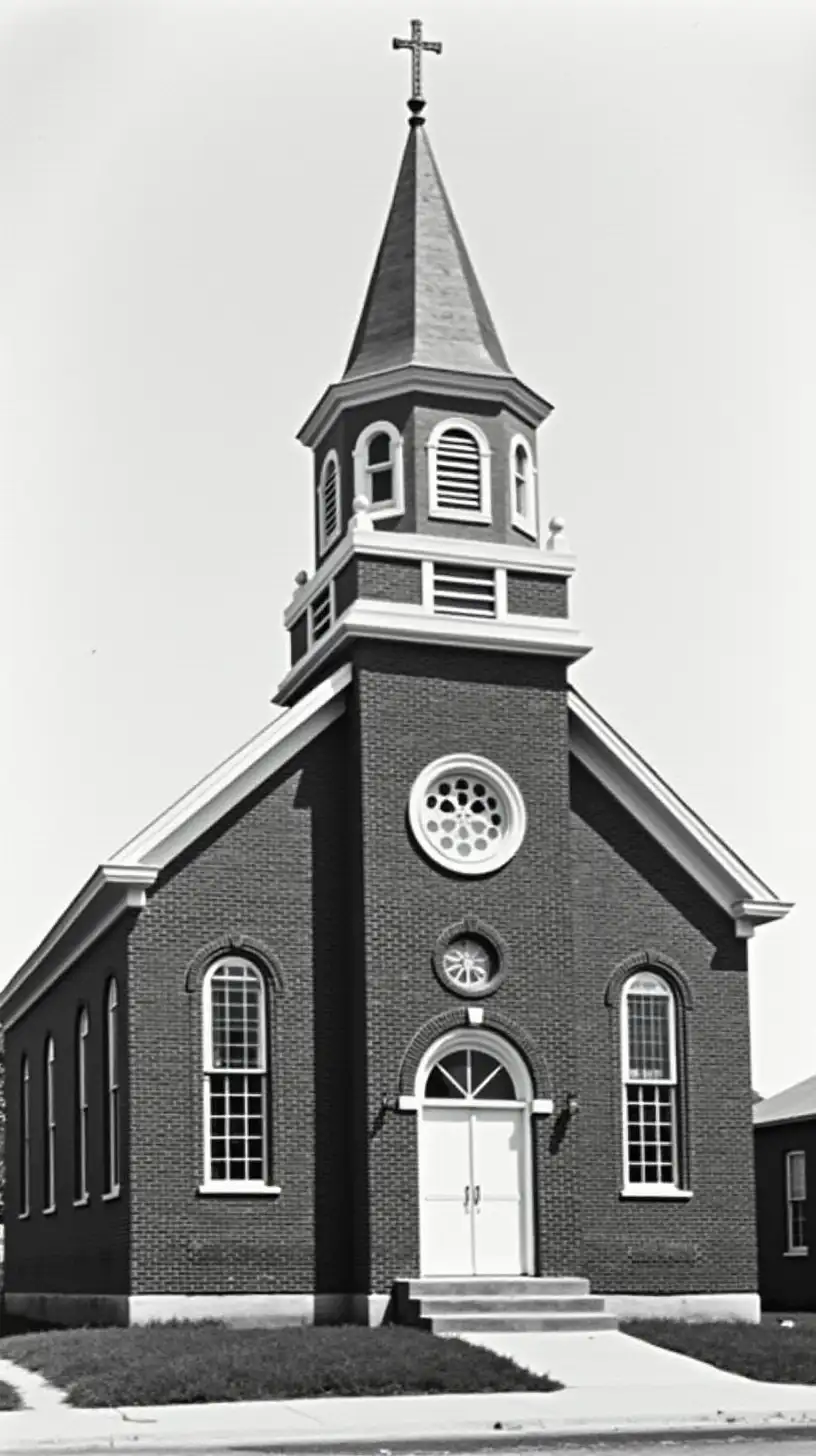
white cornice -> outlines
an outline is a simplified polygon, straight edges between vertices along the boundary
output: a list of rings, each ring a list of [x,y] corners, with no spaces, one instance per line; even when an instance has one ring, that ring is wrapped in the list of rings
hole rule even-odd
[[[311,599],[356,555],[409,560],[453,561],[568,579],[575,573],[576,560],[573,555],[535,547],[425,534],[361,529],[354,516],[344,537],[309,580],[295,592],[284,614],[284,623],[287,629],[301,616]]]
[[[565,619],[514,615],[501,619],[472,619],[449,616],[436,616],[419,606],[358,598],[353,602],[311,652],[297,662],[284,677],[273,700],[285,705],[346,640],[356,638],[369,638],[481,649],[491,651],[549,655],[573,661],[585,655],[591,647],[579,630]]]
[[[209,774],[119,851],[111,862],[116,866],[145,862],[161,870],[178,855],[311,742],[345,711],[342,695],[352,680],[352,669],[346,664],[316,686],[303,700],[277,717],[272,723]]]
[[[352,679],[351,667],[344,666],[312,690],[296,707],[287,710],[162,814],[97,870],[16,975],[0,991],[0,1007],[4,1024],[8,1026],[61,976],[128,910],[144,908],[148,889],[155,883],[161,870],[315,738],[345,711],[344,693]],[[17,999],[18,994],[29,981],[32,989]],[[4,1011],[11,1001],[12,1011]]]
[[[552,406],[538,394],[512,375],[468,373],[413,364],[389,371],[379,372],[338,382],[328,387],[296,437],[307,447],[314,448],[344,409],[417,392],[432,393],[441,397],[499,401],[511,409],[532,428],[536,428],[552,411]]]
[[[723,910],[733,917],[737,935],[751,935],[754,925],[785,916],[792,907],[769,888],[605,721],[573,688],[569,691],[569,707],[571,716],[570,747],[575,756]]]

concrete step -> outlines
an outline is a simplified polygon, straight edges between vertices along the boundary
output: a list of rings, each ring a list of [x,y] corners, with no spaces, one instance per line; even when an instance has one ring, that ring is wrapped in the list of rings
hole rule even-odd
[[[500,1314],[451,1314],[418,1321],[420,1327],[428,1329],[435,1334],[449,1334],[474,1332],[595,1332],[618,1329],[616,1316],[603,1313],[570,1314],[562,1313],[524,1315],[505,1312]]]
[[[514,1316],[525,1317],[532,1314],[599,1314],[604,1312],[604,1299],[598,1296],[586,1296],[558,1297],[525,1294],[510,1299],[468,1295],[456,1297],[440,1296],[427,1296],[411,1301],[411,1305],[420,1317],[438,1317],[462,1314],[465,1318],[478,1314],[505,1315],[510,1313]]]
[[[589,1280],[574,1277],[517,1276],[519,1277],[428,1278],[397,1280],[396,1287],[399,1294],[403,1292],[411,1299],[435,1296],[448,1297],[474,1296],[485,1297],[513,1298],[523,1295],[558,1296],[585,1296],[589,1294]]]

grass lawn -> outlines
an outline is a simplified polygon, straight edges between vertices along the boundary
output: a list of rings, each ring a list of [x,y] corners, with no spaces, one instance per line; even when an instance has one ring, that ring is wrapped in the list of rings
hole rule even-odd
[[[38,1372],[66,1393],[73,1406],[153,1405],[328,1396],[535,1391],[560,1389],[558,1383],[525,1371],[506,1358],[456,1339],[441,1339],[421,1330],[396,1327],[346,1327],[232,1328],[212,1322],[137,1326],[133,1328],[53,1331],[0,1338],[0,1356]]]
[[[783,1316],[774,1316],[759,1324],[719,1321],[632,1320],[620,1323],[624,1332],[655,1344],[704,1361],[715,1367],[762,1381],[801,1384],[816,1384],[816,1327],[813,1323],[795,1324],[793,1328],[783,1328],[776,1321]]]
[[[16,1410],[21,1408],[21,1402],[16,1390],[3,1382],[0,1382],[0,1411]]]

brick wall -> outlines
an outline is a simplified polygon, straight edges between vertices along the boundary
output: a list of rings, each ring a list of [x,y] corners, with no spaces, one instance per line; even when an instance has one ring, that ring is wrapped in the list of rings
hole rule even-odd
[[[127,1051],[128,1011],[126,963],[128,920],[121,920],[5,1034],[7,1117],[5,1242],[5,1288],[11,1292],[126,1294],[129,1288],[128,1069]],[[105,1071],[104,1056],[105,994],[110,974],[116,975],[119,990],[122,1186],[120,1197],[103,1202],[104,1184]],[[88,1009],[87,1067],[89,1102],[88,1151],[89,1203],[75,1208],[75,1124],[76,1028],[80,1005]],[[56,1167],[56,1212],[44,1215],[44,1048],[49,1035],[55,1041]],[[30,1064],[31,1154],[31,1209],[29,1217],[20,1219],[20,1110],[19,1097],[21,1058],[28,1053]]]
[[[346,1124],[348,965],[346,924],[344,756],[346,724],[341,719],[178,863],[152,894],[131,935],[132,1017],[132,1285],[134,1293],[346,1291],[348,1287],[349,1200],[347,1194]],[[203,1173],[201,1094],[201,978],[208,962],[242,938],[261,964],[273,963],[269,1031],[272,1069],[272,1179],[282,1187],[280,1197],[198,1195]]]
[[[362,859],[355,914],[366,927],[362,948],[367,984],[358,986],[355,1063],[367,1062],[367,1089],[357,1086],[355,1140],[357,1160],[358,1218],[370,1208],[368,1227],[356,1226],[356,1271],[362,1287],[385,1290],[396,1276],[419,1273],[416,1117],[383,1110],[383,1099],[397,1092],[401,1058],[414,1037],[433,1018],[455,1007],[460,1025],[466,1023],[463,1003],[439,983],[432,970],[431,951],[441,931],[470,914],[486,920],[506,942],[510,971],[490,1000],[490,1011],[522,1026],[551,1073],[553,1088],[561,1101],[574,1082],[572,948],[565,667],[535,658],[368,644],[356,649],[357,678],[352,718],[359,738],[359,774],[352,786],[361,817]],[[433,759],[458,750],[485,755],[513,775],[525,799],[529,818],[526,841],[504,869],[481,879],[440,872],[416,849],[406,824],[406,803],[416,775]],[[541,1235],[537,1255],[539,1273],[575,1273],[580,1263],[577,1148],[570,1133],[559,1143],[550,1124],[538,1126],[535,1179]]]
[[[562,578],[542,576],[537,574],[508,571],[507,579],[508,613],[514,614],[561,618],[568,617],[567,582]]]
[[[757,1277],[752,1154],[749,1025],[745,942],[735,939],[732,923],[581,766],[572,764],[575,961],[579,1043],[582,1048],[580,1146],[584,1216],[583,1270],[598,1291],[640,1293],[755,1290]],[[621,1200],[622,1145],[618,1006],[605,1005],[606,986],[616,967],[645,947],[657,951],[681,968],[694,1005],[684,1016],[687,1048],[686,1138],[692,1199],[682,1202]]]
[[[816,1206],[816,1120],[755,1127],[754,1136],[759,1264],[759,1286],[763,1310],[816,1310],[816,1216],[812,1211]],[[807,1184],[806,1223],[807,1254],[787,1255],[786,1153],[798,1150],[805,1151]]]

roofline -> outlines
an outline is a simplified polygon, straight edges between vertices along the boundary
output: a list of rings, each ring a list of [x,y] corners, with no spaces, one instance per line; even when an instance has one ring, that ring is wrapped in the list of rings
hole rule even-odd
[[[755,1129],[777,1126],[787,1123],[798,1123],[812,1121],[816,1121],[816,1109],[808,1112],[770,1117],[759,1120],[754,1113],[753,1124]],[[756,1104],[756,1110],[760,1109],[762,1103]]]
[[[570,733],[570,746],[576,757],[668,852],[735,921],[737,936],[750,937],[756,924],[785,917],[793,905],[783,901],[729,847],[573,687],[569,688],[569,707],[577,730]]]
[[[345,711],[341,697],[352,681],[352,667],[344,666],[306,695],[301,702],[281,714],[135,836],[107,862],[99,866],[30,956],[0,991],[0,1013],[11,1003],[41,968],[44,976],[35,993],[1,1019],[9,1026],[129,909],[141,910],[162,869],[221,817],[234,802],[239,802],[273,773],[277,771]]]
[[[417,392],[431,392],[442,397],[497,400],[511,408],[534,429],[552,413],[553,406],[511,374],[469,372],[410,363],[399,367],[342,380],[329,386],[297,434],[297,439],[309,448],[315,448],[342,411],[347,408]]]

